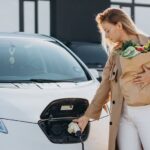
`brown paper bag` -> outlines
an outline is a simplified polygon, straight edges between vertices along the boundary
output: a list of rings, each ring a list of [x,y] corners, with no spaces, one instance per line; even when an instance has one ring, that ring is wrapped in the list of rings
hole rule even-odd
[[[142,73],[144,70],[142,69],[142,65],[144,65],[149,68],[150,68],[150,52],[146,52],[148,53],[141,53],[138,55],[130,59],[120,56],[120,62],[122,70],[122,74],[120,78],[120,84],[122,92],[122,93],[124,97],[127,102],[128,105],[135,106],[140,106],[150,104],[150,84],[137,84],[133,83],[134,75],[138,73]]]

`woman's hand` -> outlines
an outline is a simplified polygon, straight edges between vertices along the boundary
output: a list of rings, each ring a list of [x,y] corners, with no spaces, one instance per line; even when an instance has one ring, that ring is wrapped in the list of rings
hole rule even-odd
[[[81,132],[83,132],[88,123],[89,119],[87,116],[81,116],[80,118],[76,119],[75,119],[72,121],[78,123],[78,125],[81,130]]]
[[[133,80],[134,83],[139,84],[144,83],[145,84],[149,84],[150,82],[150,69],[149,69],[145,66],[144,65],[142,66],[144,71],[143,73],[136,74],[134,79]]]

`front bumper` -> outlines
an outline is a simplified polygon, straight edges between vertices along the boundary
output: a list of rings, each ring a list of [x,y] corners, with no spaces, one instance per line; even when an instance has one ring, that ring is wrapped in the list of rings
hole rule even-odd
[[[8,134],[0,133],[0,144],[2,150],[64,150],[81,150],[81,145],[80,143],[68,144],[56,144],[51,142],[44,133],[41,129],[37,123],[31,123],[23,122],[8,120],[3,120],[3,121],[5,125],[8,130]],[[91,149],[97,150],[101,149],[103,150],[107,150],[108,136],[108,127],[109,117],[106,117],[100,121],[96,121],[92,123],[91,123],[89,136],[88,137],[86,141],[84,142],[85,146],[85,150],[93,150]]]

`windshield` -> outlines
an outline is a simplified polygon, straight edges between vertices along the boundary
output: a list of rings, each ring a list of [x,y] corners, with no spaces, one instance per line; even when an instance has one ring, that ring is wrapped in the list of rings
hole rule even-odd
[[[40,81],[42,80],[47,82],[48,80],[53,81],[73,81],[77,82],[82,81],[86,81],[87,77],[84,71],[80,65],[70,53],[66,51],[63,47],[54,42],[50,42],[46,41],[32,39],[18,38],[0,38],[0,82],[4,82],[23,81],[35,81],[39,79]]]

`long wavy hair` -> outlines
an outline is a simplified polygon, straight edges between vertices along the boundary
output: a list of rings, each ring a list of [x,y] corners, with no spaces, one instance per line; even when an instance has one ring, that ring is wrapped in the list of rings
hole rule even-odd
[[[99,31],[102,35],[102,40],[106,42],[109,48],[114,47],[114,45],[117,43],[114,43],[111,41],[105,38],[104,33],[104,31],[102,27],[102,23],[105,21],[114,25],[118,23],[119,22],[121,23],[124,30],[127,34],[134,35],[138,35],[143,33],[137,28],[135,24],[127,13],[125,13],[122,9],[114,8],[108,8],[106,9],[102,12],[97,14],[96,19],[97,24]]]

